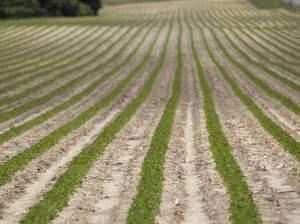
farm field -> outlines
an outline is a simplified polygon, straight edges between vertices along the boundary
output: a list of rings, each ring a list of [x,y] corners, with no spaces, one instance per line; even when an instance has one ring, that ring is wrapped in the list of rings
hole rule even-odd
[[[182,1],[161,1],[105,7],[98,17],[18,20],[0,21],[0,224],[42,224],[46,223],[61,224],[87,223],[168,224],[175,223],[200,224],[300,224],[300,15],[282,9],[260,10],[245,0],[186,0]]]

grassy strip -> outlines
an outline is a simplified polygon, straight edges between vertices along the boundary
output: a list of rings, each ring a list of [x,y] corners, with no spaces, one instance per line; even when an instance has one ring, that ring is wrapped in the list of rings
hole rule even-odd
[[[28,46],[25,44],[37,42],[38,45],[41,41],[42,42],[41,38],[43,38],[51,32],[51,29],[47,29],[46,27],[42,27],[34,30],[28,35],[21,37],[16,41],[12,39],[9,39],[9,43],[7,43],[1,47],[0,60],[1,63],[7,60],[2,56],[6,55],[7,52],[9,52],[9,54],[18,52],[17,51],[16,48],[19,48],[23,46]],[[11,51],[9,50],[14,49]]]
[[[272,9],[281,7],[282,3],[281,4],[281,0],[250,0],[250,2],[258,8],[263,9]]]
[[[249,62],[260,68],[268,74],[272,76],[274,78],[287,85],[293,89],[297,91],[300,91],[300,85],[280,75],[276,72],[273,71],[267,67],[262,64],[255,61],[250,57],[240,48],[235,44],[233,40],[229,37],[227,33],[222,30],[222,32],[226,38],[237,51]],[[283,65],[269,60],[259,52],[252,47],[248,45],[248,43],[240,37],[233,31],[231,32],[235,34],[235,35],[242,43],[246,45],[246,47],[256,54],[264,60],[283,69],[286,70],[296,76],[300,76],[300,74],[296,71],[292,71],[287,67]]]
[[[209,29],[213,35],[214,39],[215,39],[217,44],[227,59],[242,71],[242,74],[247,75],[245,76],[259,87],[269,96],[278,101],[287,108],[293,112],[298,115],[300,115],[300,106],[292,101],[291,99],[283,95],[269,87],[265,82],[258,78],[245,67],[231,56],[222,44],[212,29]],[[241,55],[245,57],[245,54]],[[249,58],[247,55],[247,59]]]
[[[71,52],[66,55],[63,55],[63,58],[69,58],[73,56],[72,60],[70,60],[65,64],[60,62],[57,66],[57,60],[43,66],[39,69],[45,69],[47,70],[37,72],[34,74],[20,81],[4,87],[0,89],[0,93],[2,93],[17,87],[23,84],[31,81],[37,78],[42,76],[47,75],[53,71],[65,69],[66,70],[60,72],[60,74],[54,76],[52,79],[53,81],[57,77],[65,77],[73,72],[77,72],[81,69],[88,66],[98,60],[98,58],[103,56],[107,53],[116,45],[117,41],[121,41],[122,37],[123,39],[129,31],[129,27],[126,32],[120,36],[117,40],[112,43],[104,50],[100,54],[95,56],[88,61],[84,63],[79,63],[82,59],[91,55],[95,52],[95,50],[102,46],[106,43],[111,41],[111,38],[121,29],[118,29],[111,33],[110,35],[100,42],[99,42],[91,49],[87,51],[83,51],[83,49],[88,48],[91,43],[99,41],[99,39],[104,33],[99,36],[95,37],[87,43],[84,44],[79,50],[75,52]],[[28,73],[24,72],[17,72],[14,74],[9,76],[4,78],[5,79],[0,79],[0,82],[4,82],[12,80]],[[81,53],[77,54],[78,51],[81,51]],[[50,67],[54,65],[54,67]]]
[[[17,63],[14,59],[14,61],[8,61],[10,62],[5,65],[8,66],[16,64]],[[28,58],[28,52],[26,52],[22,55],[18,55],[18,57],[22,57],[23,56],[27,58]],[[137,25],[141,24],[144,22],[138,21],[137,21],[133,24]],[[47,51],[43,50],[45,49],[41,49],[41,53],[42,51],[43,53]],[[36,49],[32,51],[32,53],[36,53]],[[34,62],[30,62],[29,64],[34,64]],[[61,58],[61,54],[60,56],[58,52],[56,55],[59,55]],[[48,54],[47,55],[48,59],[49,57],[50,54]],[[63,52],[65,51],[62,51],[60,48],[60,52]],[[54,55],[56,54],[52,54],[51,53],[52,57]],[[121,28],[121,26],[118,26],[118,28]],[[112,27],[108,28],[108,29],[112,29],[110,28]],[[12,58],[15,59],[15,57]],[[56,46],[55,48],[57,48]]]
[[[64,53],[69,53],[68,49],[71,49],[71,47],[75,47],[78,45],[73,44],[67,48],[69,46],[64,45],[67,43],[67,44],[74,40],[76,40],[76,44],[80,43],[78,37],[85,32],[86,32],[86,28],[79,33],[79,34],[72,36],[71,32],[67,35],[62,36],[62,40],[70,35],[73,37],[68,40],[64,40],[60,42],[56,42],[51,40],[51,42],[46,42],[48,43],[44,46],[37,46],[39,47],[34,46],[30,46],[30,49],[28,51],[24,51],[19,54],[15,55],[13,55],[7,59],[7,61],[5,64],[8,70],[7,72],[12,72],[10,71],[14,68],[9,68],[9,66],[12,66],[18,64],[23,58],[29,59],[27,58],[31,58],[35,55],[35,61],[30,61],[26,63],[25,62],[22,66],[34,65],[37,61],[36,60],[40,60],[39,56],[41,57],[43,56],[49,59],[50,57],[50,60],[53,56],[65,59],[61,54]],[[59,44],[54,46],[52,45],[56,43],[58,43]],[[47,46],[51,46],[51,47],[50,51]],[[94,34],[99,29],[95,29]],[[51,61],[49,62],[55,65],[55,63]],[[107,28],[105,31],[109,30]],[[56,40],[59,41],[61,40]]]
[[[299,44],[300,42],[300,36],[297,36],[289,30],[285,29],[286,30],[283,30],[279,32],[276,29],[275,33],[287,38],[288,40],[292,40],[295,44]],[[269,30],[272,31],[272,29]]]
[[[75,45],[81,42],[86,36],[81,34],[85,34],[86,30],[82,30],[81,32],[73,36],[69,39],[65,40],[59,40],[59,45],[55,45],[57,47],[49,49],[48,47],[44,52],[44,49],[38,53],[35,52],[34,56],[36,56],[35,60],[33,60],[29,62],[24,61],[24,59],[24,58],[17,58],[16,62],[20,62],[20,60],[23,60],[21,63],[16,63],[15,61],[11,62],[10,60],[10,63],[5,65],[5,69],[1,68],[0,73],[1,76],[12,73],[14,74],[17,73],[15,70],[21,67],[27,69],[23,71],[30,72],[36,71],[32,67],[30,71],[28,68],[30,66],[34,66],[36,62],[41,60],[42,59],[51,59],[53,56],[62,54],[63,53],[70,47],[74,47],[78,45]],[[71,45],[64,45],[67,43],[73,42],[75,39],[75,43]],[[47,65],[39,67],[39,69],[40,69],[46,66]],[[18,71],[19,75],[23,74]],[[62,39],[66,38],[62,35]],[[53,62],[51,60],[48,64]],[[13,68],[9,66],[14,65]],[[3,78],[1,79],[0,80],[1,83]],[[28,55],[26,58],[29,58]],[[59,58],[63,58],[65,57],[61,57]]]
[[[208,15],[204,18],[207,20],[211,23],[210,20],[214,19],[213,20],[220,25],[217,27],[221,28],[226,27],[232,27],[232,23],[234,28],[236,26],[240,28],[242,23],[242,25],[246,25],[242,22],[244,22],[245,18],[239,15],[239,20],[234,19],[230,18],[234,16],[230,15],[229,17],[226,13],[228,13],[228,11],[232,11],[227,9],[225,14],[224,10],[219,10],[219,13],[222,15],[215,15],[215,13],[211,13],[211,11],[208,11]]]
[[[285,33],[280,30],[280,32],[277,31],[279,30],[275,30],[271,28],[267,28],[266,31],[268,31],[281,38],[286,40],[287,41],[291,43],[295,46],[299,48],[300,45],[300,41]]]
[[[242,33],[249,37],[249,38],[263,49],[268,52],[272,54],[273,55],[274,55],[282,61],[288,64],[299,66],[300,64],[300,63],[288,61],[285,57],[273,50],[267,47],[263,44],[258,41],[253,37],[245,31],[242,29],[240,29]]]
[[[209,139],[211,146],[211,148],[218,172],[222,177],[230,197],[230,217],[233,224],[255,224],[262,223],[259,213],[253,201],[252,196],[241,170],[234,158],[232,154],[232,149],[226,138],[225,134],[224,134],[214,105],[213,94],[206,78],[196,49],[193,31],[191,27],[189,27],[191,40],[191,46],[194,60],[196,64],[200,84],[204,100],[204,109],[206,117],[206,123],[209,134]],[[205,46],[213,60],[216,61],[212,54],[210,49],[203,35],[203,37]]]
[[[45,195],[43,200],[36,204],[24,218],[20,223],[27,224],[31,224],[35,223],[44,224],[55,218],[59,211],[66,206],[69,199],[74,190],[81,185],[82,180],[92,165],[104,151],[107,145],[112,142],[115,136],[130,119],[145,100],[150,93],[155,81],[163,66],[166,54],[166,49],[161,54],[158,62],[156,66],[137,97],[121,112],[115,120],[110,123],[96,139],[94,142],[81,151],[79,155],[73,159],[65,172],[60,176],[52,189]]]
[[[37,73],[44,69],[50,68],[50,66],[54,66],[52,71],[55,70],[58,65],[56,64],[61,64],[65,61],[70,57],[75,57],[78,50],[76,48],[79,44],[83,44],[80,42],[87,40],[87,35],[90,36],[95,34],[99,30],[95,29],[91,34],[85,34],[86,30],[83,30],[72,38],[67,40],[68,41],[63,41],[56,46],[50,50],[46,48],[45,52],[44,49],[40,52],[34,55],[34,60],[28,61],[29,56],[25,56],[25,61],[24,58],[20,58],[17,62],[12,62],[11,65],[15,65],[12,67],[6,66],[6,69],[0,71],[0,75],[4,75],[11,74],[7,77],[0,78],[0,83],[11,80],[18,77],[18,78],[23,75],[34,72]],[[33,66],[38,62],[42,62],[44,64],[37,68]],[[110,29],[106,29],[105,32],[98,34],[98,38],[100,38]],[[73,49],[71,48],[75,48],[75,51],[68,51],[68,49]],[[18,71],[21,67],[24,71]],[[24,60],[22,63],[19,63],[20,60]],[[70,42],[73,44],[65,44]],[[89,39],[88,41],[92,43]]]
[[[138,18],[134,18],[127,16],[113,17],[108,17],[105,15],[101,15],[97,16],[89,17],[82,18],[84,17],[68,17],[36,18],[32,18],[24,20],[17,19],[1,20],[0,21],[0,27],[15,26],[54,26],[52,25],[59,26],[71,26],[75,25],[88,26],[132,26],[133,22]],[[142,18],[141,17],[140,22],[141,20],[145,21],[150,19]]]
[[[135,50],[131,52],[128,56],[125,61],[124,61],[113,69],[94,82],[77,94],[68,100],[58,105],[52,109],[41,115],[21,125],[10,128],[9,130],[1,134],[0,135],[0,144],[1,144],[17,136],[22,133],[54,116],[60,112],[67,109],[68,108],[78,102],[91,93],[97,88],[105,81],[113,75],[115,74],[128,64],[130,60],[134,57],[142,45],[144,39],[149,32],[150,34],[150,30],[145,34],[144,38],[140,41]]]
[[[79,127],[92,117],[99,111],[111,103],[120,93],[137,74],[141,71],[146,64],[151,55],[152,50],[154,47],[157,37],[156,38],[151,45],[149,51],[140,64],[138,64],[130,74],[120,83],[117,86],[113,91],[101,99],[92,106],[85,111],[80,114],[72,120],[60,127],[31,147],[23,152],[18,154],[3,164],[0,164],[0,187],[6,183],[10,180],[11,176],[16,172],[21,169],[26,165],[32,160],[36,158],[44,152],[54,145],[71,131]],[[146,39],[147,33],[144,36]]]
[[[1,79],[0,78],[0,83],[1,83],[13,80],[27,74],[31,74],[31,75],[11,84],[5,86],[0,89],[0,94],[2,94],[33,81],[38,78],[46,76],[50,76],[52,78],[40,83],[35,86],[28,89],[20,93],[13,96],[4,98],[4,99],[0,100],[0,106],[2,101],[2,100],[6,100],[6,102],[10,102],[10,100],[17,98],[18,100],[18,96],[22,97],[22,94],[26,96],[32,92],[48,85],[42,83],[51,83],[59,78],[63,78],[70,74],[75,69],[71,68],[78,63],[84,58],[92,53],[91,51],[85,53],[83,50],[100,38],[103,35],[101,34],[90,40],[79,48],[67,54],[59,54],[63,55],[54,60],[50,63],[38,69],[38,70],[45,69],[41,71],[36,71],[37,69],[33,67],[31,70],[27,71],[17,72]],[[51,72],[55,71],[60,69],[66,69],[64,72],[60,72],[56,75],[51,74]],[[66,46],[69,48],[75,47],[79,42],[77,42],[71,46]],[[63,63],[63,59],[65,59],[68,58],[67,63]],[[89,35],[93,35],[96,31]],[[59,63],[61,65],[55,65]],[[66,73],[63,76],[62,73]],[[81,66],[76,66],[77,68]],[[63,50],[66,52],[66,49]],[[50,67],[54,65],[54,67]]]
[[[299,50],[300,50],[299,47],[300,46],[299,43],[293,43],[295,42],[287,38],[283,35],[281,35],[277,33],[273,32],[273,30],[272,29],[268,27],[267,29],[262,29],[263,33],[270,38],[274,39],[277,43],[279,43],[284,46],[295,52],[298,56],[297,58],[299,58],[300,57]]]
[[[131,25],[134,26],[140,26],[146,23],[144,22],[146,21],[141,20],[143,21],[139,20],[133,20]],[[119,29],[117,30],[121,29],[122,26],[118,26]],[[55,62],[52,62],[50,63],[55,65]],[[112,36],[113,35],[110,35],[110,40]],[[28,58],[28,56],[26,53],[26,57]],[[13,64],[15,64],[15,62],[10,63]],[[30,62],[34,64],[36,62]],[[47,56],[49,59],[49,54]],[[66,58],[69,56],[64,57]],[[57,54],[59,54],[58,52]]]
[[[90,44],[98,40],[102,35],[96,37],[87,43],[84,44],[78,51],[69,53],[68,55],[64,55],[64,58],[68,58],[73,56],[73,58],[66,63],[62,63],[57,65],[57,61],[51,62],[41,68],[46,70],[39,71],[23,79],[9,85],[5,86],[0,89],[0,94],[1,94],[18,87],[43,76],[48,76],[52,72],[57,70],[61,70],[58,75],[52,76],[51,80],[55,80],[60,77],[65,77],[70,75],[74,72],[77,72],[93,63],[110,51],[114,47],[117,42],[114,42],[101,52],[99,54],[92,57],[87,61],[83,63],[79,63],[82,59],[92,55],[95,50],[100,47],[104,44],[110,41],[111,37],[116,34],[118,30],[117,30],[110,35],[101,42],[97,43],[94,48],[87,51],[83,51],[83,49],[87,48]],[[1,83],[13,80],[29,73],[25,72],[17,72],[0,80]],[[5,98],[0,100],[0,105],[8,103],[15,100],[14,98],[18,99],[17,95]],[[129,28],[118,40],[119,41],[129,32]],[[44,82],[50,82],[48,79]],[[35,86],[31,88],[29,88],[34,90]],[[82,53],[75,54],[80,51]],[[50,67],[54,65],[54,67]]]
[[[300,72],[289,67],[282,63],[275,62],[271,60],[269,60],[267,56],[260,52],[254,47],[249,44],[242,38],[233,30],[231,30],[231,31],[239,41],[240,41],[249,49],[255,54],[259,56],[261,58],[266,62],[270,63],[290,73],[295,76],[300,77]],[[290,86],[290,87],[299,91],[300,90],[300,86],[289,80],[281,76],[269,69],[265,66],[261,64],[257,65],[259,66],[264,70],[269,73],[276,79]],[[227,38],[228,39],[229,39],[228,35],[223,29],[222,31]]]
[[[23,43],[18,43],[18,45],[14,45],[10,47],[6,50],[8,52],[2,51],[0,54],[0,63],[4,68],[8,68],[10,66],[20,63],[25,62],[21,59],[26,58],[27,60],[33,56],[31,55],[37,55],[39,52],[43,51],[45,54],[48,50],[49,53],[55,49],[53,44],[60,44],[60,42],[64,42],[68,41],[63,39],[68,39],[68,38],[73,39],[73,37],[71,38],[70,37],[66,38],[67,37],[61,34],[57,34],[57,30],[53,29],[49,29],[48,33],[44,35],[43,39],[39,39],[39,37],[36,37],[36,40],[33,40],[28,43],[22,44]],[[49,46],[53,46],[52,47],[49,51]],[[65,30],[63,34],[67,34]],[[49,38],[45,40],[46,36]],[[52,31],[53,33],[50,32]]]
[[[259,9],[269,9],[284,8],[292,12],[298,13],[297,9],[299,9],[299,6],[289,5],[288,3],[284,2],[281,0],[249,0],[251,3]]]
[[[280,46],[279,46],[276,44],[275,44],[260,33],[258,32],[256,31],[258,30],[252,29],[251,32],[252,32],[263,40],[268,44],[271,46],[272,46],[277,49],[289,56],[299,61],[300,57],[300,56],[295,54],[292,52],[285,49]],[[274,40],[279,43],[281,43],[277,40]]]
[[[30,26],[32,27],[26,26],[21,26],[17,27],[16,25],[12,25],[11,28],[15,30],[11,31],[9,32],[11,32],[9,36],[1,36],[2,40],[0,43],[1,43],[0,48],[4,47],[8,44],[7,43],[8,40],[10,44],[11,43],[11,39],[14,43],[18,43],[21,39],[22,41],[22,36],[25,36],[26,38],[31,36],[32,38],[32,32],[39,31],[39,27],[35,26]],[[22,27],[21,28],[23,29],[16,29],[18,28]],[[16,39],[17,38],[19,39]]]
[[[297,65],[299,65],[300,64],[296,62],[292,62],[285,60],[287,59],[283,57],[279,54],[266,47],[266,46],[260,43],[256,40],[254,40],[257,44],[261,45],[265,50],[270,51],[278,57],[290,64]],[[272,28],[265,27],[267,28],[262,28],[258,26],[257,25],[255,22],[251,22],[251,23],[255,28],[252,27],[248,25],[246,25],[247,29],[249,29],[252,33],[252,31],[255,32],[258,30],[263,30],[267,29],[271,31],[273,31],[274,28],[270,29]],[[235,20],[231,18],[226,18],[229,20],[234,23],[236,23],[236,21]],[[288,51],[286,51],[287,50],[281,48],[284,52],[285,50],[287,54],[291,55],[292,54]],[[269,35],[264,32],[267,36],[268,35],[271,39],[274,39],[274,37],[270,37],[270,35]],[[244,28],[240,28],[241,31],[245,33],[246,32],[242,29]],[[272,43],[268,40],[266,40],[265,38],[262,40],[269,41],[267,42]],[[272,44],[273,46],[278,47],[277,45]],[[293,53],[292,56],[292,57],[296,57]],[[278,29],[282,29],[282,27],[278,27]],[[263,19],[266,17],[259,17]],[[255,38],[251,37],[249,38],[253,39]],[[248,36],[250,35],[248,34],[247,34]],[[279,40],[274,40],[277,41]],[[240,19],[242,19],[241,17]]]
[[[240,52],[242,51],[237,49],[239,48],[236,44],[235,45],[233,40],[231,43],[236,46],[237,50],[244,56],[246,56],[249,61],[262,69],[278,80],[288,85],[292,88],[298,89],[299,91],[300,86],[285,78],[279,75],[275,72],[269,69],[265,66],[261,64],[256,62],[250,58],[249,58],[247,54],[243,53]],[[238,39],[242,42],[251,50],[256,54],[265,60],[289,72],[294,75],[299,76],[300,74],[297,70],[294,70],[280,63],[280,64],[269,60],[268,58],[254,48],[249,45],[246,41],[239,37],[235,31],[231,27],[231,32],[233,32]],[[257,41],[243,30],[243,29],[240,28],[239,30],[244,33],[257,44],[258,44],[267,51],[271,52],[271,53],[276,55],[279,59],[285,61],[290,64],[297,65],[299,65],[299,63],[295,63],[287,61],[286,58],[283,57],[277,54],[276,53]],[[220,30],[225,34],[228,40],[227,34],[226,34],[221,26]],[[215,18],[215,19],[219,24],[221,23],[220,19]],[[221,22],[226,24],[229,22],[224,22],[224,18]],[[212,13],[208,14],[212,16],[209,17],[215,17]],[[250,31],[253,28],[249,28]]]
[[[88,71],[76,78],[67,83],[52,91],[46,95],[36,99],[18,107],[6,112],[0,113],[0,123],[8,120],[14,117],[19,115],[24,112],[29,110],[35,107],[43,104],[47,102],[57,96],[69,90],[79,83],[86,79],[91,75],[95,75],[95,73],[105,66],[116,60],[117,56],[118,58],[128,46],[138,35],[137,34],[141,31],[142,27],[141,27],[134,33],[133,38],[129,39],[116,53],[103,63]],[[101,53],[101,55],[106,53],[114,47],[114,44],[111,44],[106,50]],[[97,61],[97,56],[94,60],[92,61]],[[123,38],[123,36],[121,36],[118,40]]]
[[[64,30],[59,29],[55,28],[45,28],[44,32],[30,35],[31,39],[27,38],[29,39],[23,38],[22,41],[21,41],[14,43],[11,39],[4,49],[3,47],[0,53],[0,60],[1,64],[5,65],[7,64],[11,64],[11,61],[16,61],[20,56],[24,56],[28,55],[29,56],[39,50],[41,50],[48,46],[52,44],[59,43],[59,41],[63,40],[67,31],[66,29]],[[46,44],[45,41],[50,41]],[[70,35],[69,38],[73,38]]]
[[[181,45],[181,26],[180,31],[177,48],[177,58],[176,71],[171,98],[169,100],[164,110],[164,112],[158,125],[155,130],[154,136],[153,136],[149,150],[145,158],[142,166],[141,177],[138,187],[138,192],[134,199],[130,209],[129,209],[126,223],[131,224],[141,223],[146,224],[155,222],[155,217],[159,210],[160,201],[163,185],[164,166],[165,156],[168,146],[176,110],[181,92],[181,80],[183,63]]]
[[[287,29],[283,31],[282,31],[284,35],[289,36],[289,38],[293,38],[293,39],[298,41],[300,44],[300,35],[298,36],[294,36],[297,34],[291,33],[293,32]]]
[[[16,101],[46,87],[52,83],[62,78],[66,78],[68,76],[72,76],[74,72],[78,73],[79,70],[84,68],[84,67],[88,66],[106,54],[115,44],[115,42],[112,44],[105,50],[87,61],[83,63],[79,63],[83,58],[87,57],[95,51],[99,47],[103,44],[109,41],[112,36],[111,35],[102,42],[99,42],[94,48],[88,51],[81,54],[76,54],[76,53],[81,51],[97,40],[98,36],[94,38],[79,49],[75,52],[71,52],[69,55],[65,55],[66,58],[75,55],[77,56],[75,57],[66,64],[62,64],[55,67],[50,67],[45,71],[41,71],[26,78],[17,82],[11,84],[0,89],[0,94],[7,92],[25,84],[35,80],[35,79],[45,75],[49,76],[48,74],[49,72],[51,77],[51,71],[63,69],[67,69],[60,72],[56,75],[52,76],[52,78],[44,81],[40,83],[17,94],[1,99],[0,100],[0,106]],[[18,73],[13,75],[5,78],[11,80],[17,77],[20,77]],[[83,77],[87,74],[90,74],[87,72],[79,77]],[[125,37],[122,34],[120,38]],[[105,66],[105,62],[104,65],[98,65],[101,66]],[[71,68],[66,68],[69,66]]]
[[[300,35],[299,31],[297,34],[297,30],[292,30],[288,29],[284,31],[285,34],[286,32],[288,36],[289,35],[293,37],[295,39],[299,40],[300,42],[300,37],[299,33]]]
[[[226,17],[226,21],[231,21],[233,24],[238,24],[239,29],[240,28],[244,28],[245,27],[250,30],[255,29],[263,29],[261,30],[268,29],[280,29],[285,28],[285,29],[298,27],[297,26],[292,24],[286,25],[285,23],[284,27],[278,25],[276,22],[281,22],[283,18],[285,22],[295,22],[294,18],[291,16],[283,16],[285,15],[275,16],[274,15],[271,17],[267,16],[263,16],[259,14],[257,14],[255,19],[252,18],[251,20],[246,16],[242,15],[238,15],[238,19],[239,19],[238,23],[237,23],[237,19],[235,17],[231,17],[226,14],[228,11],[227,9],[225,14],[224,9],[222,12],[222,17],[219,17],[222,22]],[[266,27],[262,27],[258,24],[262,21],[266,22],[274,22],[272,28]],[[248,25],[248,23],[252,24],[254,26],[253,27]]]
[[[247,25],[249,24],[245,24],[245,27],[249,29],[250,30],[262,30],[260,31],[269,30],[297,29],[297,22],[293,16],[289,16],[281,14],[282,15],[275,15],[273,12],[273,15],[269,16],[265,16],[258,14],[256,14],[257,18],[253,19],[250,21],[249,22],[252,26]],[[272,24],[272,26],[266,25],[268,26],[261,26],[261,22],[273,23]],[[247,18],[244,18],[244,21],[247,21]],[[281,25],[279,24],[277,23],[281,23]]]
[[[260,68],[268,74],[272,76],[274,78],[294,89],[297,91],[300,91],[300,85],[280,75],[276,72],[273,71],[267,67],[262,64],[255,61],[250,57],[240,48],[235,44],[233,40],[229,37],[227,33],[222,30],[221,32],[223,33],[226,38],[237,51],[250,63],[255,65],[255,66]],[[287,71],[296,76],[300,76],[300,73],[297,71],[293,71],[287,67],[281,64],[276,63],[269,60],[264,56],[256,50],[253,48],[233,31],[232,31],[238,39],[256,54],[265,60],[265,61],[277,66]]]
[[[7,28],[1,27],[1,30],[6,30],[4,31],[5,32],[1,31],[2,36],[1,34],[0,39],[0,48],[1,48],[8,43],[6,42],[14,39],[12,38],[19,36],[17,35],[22,35],[27,32],[29,32],[28,30],[24,29],[17,29],[17,27],[13,25],[12,26],[6,27]]]
[[[218,61],[210,49],[206,40],[204,36],[202,28],[201,31],[203,37],[210,56],[213,61],[217,66],[221,72],[224,77],[226,81],[230,86],[235,94],[246,106],[260,123],[264,129],[278,141],[281,146],[285,149],[297,159],[300,160],[300,144],[294,139],[278,125],[274,122],[267,116],[263,112],[248,95],[245,94],[234,80],[230,78],[230,76],[224,66],[218,62]]]

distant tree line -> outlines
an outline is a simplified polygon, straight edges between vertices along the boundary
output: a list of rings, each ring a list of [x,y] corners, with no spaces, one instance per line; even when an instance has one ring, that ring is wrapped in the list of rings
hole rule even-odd
[[[101,0],[0,0],[0,18],[20,18],[38,16],[79,16],[96,15],[98,11],[101,6]]]

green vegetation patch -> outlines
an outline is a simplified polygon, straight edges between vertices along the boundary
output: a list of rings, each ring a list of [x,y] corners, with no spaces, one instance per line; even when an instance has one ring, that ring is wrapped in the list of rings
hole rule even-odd
[[[280,63],[274,62],[268,59],[267,56],[266,56],[260,52],[254,47],[253,47],[246,41],[241,37],[240,37],[234,29],[231,29],[231,32],[235,34],[236,38],[244,44],[249,49],[265,61],[277,66],[293,75],[300,77],[300,71],[298,71],[295,69],[291,68],[291,67],[286,65],[286,63]],[[300,85],[299,85],[288,79],[282,76],[278,77],[278,75],[274,75],[273,77],[279,80],[288,85],[292,88],[296,90],[300,91]],[[224,30],[222,30],[223,33],[227,36],[228,36]],[[265,45],[261,44],[260,47],[264,46]],[[271,72],[274,74],[275,74],[273,71]],[[258,44],[257,42],[254,43]],[[279,58],[282,59],[283,57]],[[266,48],[265,46],[264,50]],[[246,31],[241,31],[244,32]]]
[[[259,9],[270,9],[283,8],[288,10],[292,12],[300,14],[300,6],[298,5],[293,5],[293,0],[291,0],[288,2],[283,2],[283,0],[248,0]]]
[[[263,81],[257,77],[251,72],[242,64],[237,61],[233,58],[222,44],[218,38],[213,30],[209,29],[211,32],[217,44],[227,59],[231,62],[250,80],[254,83],[260,88],[269,96],[278,101],[287,108],[293,112],[298,115],[300,115],[300,106],[294,102],[289,98],[272,89],[270,86]],[[256,62],[255,62],[246,54],[243,51],[236,47],[236,49],[240,54],[243,57],[250,63],[254,64],[262,69],[268,74],[273,75],[271,76],[277,75],[277,79],[281,77],[264,66]],[[232,44],[235,44],[230,40],[229,38],[229,42]],[[235,45],[232,46],[235,47]]]
[[[237,162],[232,154],[232,149],[223,131],[214,105],[213,94],[206,78],[199,58],[195,46],[192,28],[190,27],[191,44],[194,60],[196,63],[201,88],[204,99],[204,109],[206,117],[206,123],[209,134],[209,139],[211,146],[211,148],[216,165],[216,167],[224,182],[230,197],[230,217],[233,224],[258,224],[262,223],[259,213],[253,201],[251,192]],[[215,63],[216,61],[202,33],[202,36],[204,40],[204,44],[207,49],[210,56]]]
[[[55,185],[44,197],[44,199],[34,206],[21,222],[24,224],[33,224],[37,223],[41,224],[45,224],[52,220],[62,208],[66,206],[69,199],[74,190],[81,185],[82,180],[92,165],[104,151],[107,145],[112,142],[115,136],[130,119],[145,100],[150,93],[153,86],[158,75],[159,74],[164,63],[165,52],[162,52],[158,62],[137,97],[121,112],[115,120],[110,123],[96,139],[94,142],[81,151],[81,152],[78,156],[74,158],[63,175],[59,177]],[[146,64],[148,58],[144,58],[143,64]],[[119,89],[112,94],[118,95]],[[134,70],[137,73],[141,70]]]
[[[252,113],[260,123],[265,130],[279,142],[279,144],[298,160],[300,160],[300,143],[294,139],[285,131],[278,125],[274,122],[266,115],[264,113],[260,107],[258,107],[256,103],[252,100],[250,96],[246,95],[241,89],[237,83],[232,79],[223,65],[219,63],[219,62],[215,57],[213,53],[210,49],[206,40],[204,37],[203,30],[201,30],[202,35],[205,41],[205,44],[209,54],[214,63],[216,64],[221,73],[224,77],[226,81],[232,89],[235,94],[246,106]]]
[[[136,38],[138,33],[142,30],[142,26],[138,29],[137,29],[132,38],[131,38],[125,43],[123,45],[117,52],[104,62],[89,70],[85,72],[81,75],[64,84],[58,88],[43,96],[13,109],[2,113],[0,113],[0,123],[6,121],[27,111],[31,109],[40,105],[44,104],[55,97],[60,95],[65,92],[69,90],[92,75],[95,75],[101,69],[105,66],[109,65],[113,61],[121,55],[131,42],[133,40]],[[121,35],[117,40],[112,43],[102,52],[98,55],[93,58],[92,60],[78,66],[74,67],[67,72],[73,72],[82,68],[86,67],[94,62],[98,61],[98,58],[103,56],[115,47],[115,44],[122,40],[126,35]],[[4,98],[2,103],[0,99],[0,104],[5,102],[6,103],[10,103],[10,101],[6,101],[8,98]],[[69,73],[64,73],[66,77]],[[77,59],[80,60],[80,57]],[[98,44],[101,45],[101,43]],[[128,30],[129,32],[129,27]],[[33,87],[36,88],[38,87]]]
[[[0,186],[1,186],[8,182],[12,176],[16,172],[21,169],[32,160],[36,158],[51,147],[73,130],[79,127],[92,117],[99,111],[108,105],[114,100],[127,85],[142,69],[145,65],[147,60],[150,56],[150,52],[148,52],[143,61],[138,65],[134,69],[113,91],[97,102],[92,106],[83,112],[73,119],[51,133],[51,134],[44,138],[39,142],[23,152],[18,154],[3,164],[0,165]],[[79,100],[85,95],[94,89],[100,84],[104,82],[107,78],[115,74],[120,68],[118,65],[115,70],[102,78],[89,88],[88,88],[80,94],[58,107],[46,114],[35,119],[31,122],[28,122],[23,125],[5,133],[4,134],[1,140],[3,141],[13,137],[16,133],[21,132],[47,119],[54,114],[64,109],[72,104],[75,100]],[[124,66],[129,62],[126,60],[122,66]],[[155,40],[150,47],[153,49]],[[148,33],[145,33],[143,40],[145,39]]]
[[[58,58],[58,60],[51,61],[45,65],[40,67],[41,71],[35,72],[36,68],[34,67],[29,71],[23,72],[25,71],[18,71],[0,80],[1,84],[21,77],[30,74],[30,76],[13,83],[0,88],[0,94],[2,94],[17,88],[23,85],[43,76],[48,76],[50,73],[52,78],[48,80],[42,82],[35,86],[33,86],[26,90],[12,96],[0,99],[0,106],[12,102],[30,94],[49,85],[60,78],[64,78],[72,74],[73,71],[77,71],[79,66],[74,69],[72,68],[64,71],[64,76],[61,71],[56,75],[52,75],[51,72],[53,71],[62,70],[71,66],[72,65],[77,64],[81,60],[86,57],[93,53],[94,49],[86,52],[83,50],[85,49],[103,35],[105,33],[101,33],[101,35],[97,35],[79,48],[67,54],[62,54]],[[58,61],[66,58],[70,59],[67,62],[59,65],[56,65]],[[95,47],[96,48],[100,46],[104,43],[110,39],[106,38],[108,39],[104,40]],[[71,46],[67,46],[69,49],[79,43],[77,41]],[[69,52],[64,49],[63,48],[64,52],[56,52],[57,55],[60,55],[60,53]],[[53,59],[57,59],[54,56]],[[94,30],[93,34],[96,32]]]
[[[181,89],[182,63],[183,63],[181,48],[181,29],[180,31],[177,49],[177,60],[175,76],[173,84],[172,94],[168,102],[158,125],[155,130],[148,153],[147,154],[142,165],[141,178],[137,189],[138,191],[128,212],[128,216],[126,222],[129,224],[135,224],[139,223],[148,224],[155,222],[155,217],[159,211],[160,202],[163,186],[164,166],[165,156],[168,146],[172,128],[178,102],[180,97]]]
[[[282,6],[282,1],[280,0],[251,0],[249,1],[257,7],[257,8],[266,9],[271,9],[278,8]]]

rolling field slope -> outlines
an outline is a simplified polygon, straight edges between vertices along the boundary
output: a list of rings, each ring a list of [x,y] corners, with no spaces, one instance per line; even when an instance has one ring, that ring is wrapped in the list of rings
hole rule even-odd
[[[37,19],[0,22],[0,224],[88,223],[167,224],[173,223],[196,224],[261,224],[300,224],[300,16],[282,9],[260,10],[244,0],[186,0],[182,1],[163,1],[105,7],[98,17],[55,19]]]

